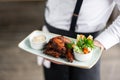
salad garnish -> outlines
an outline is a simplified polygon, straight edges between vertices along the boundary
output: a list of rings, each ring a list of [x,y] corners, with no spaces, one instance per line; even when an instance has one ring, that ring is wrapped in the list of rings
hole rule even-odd
[[[93,36],[89,35],[87,38],[85,35],[79,34],[81,35],[77,35],[77,39],[74,47],[74,51],[80,53],[88,54],[94,47],[93,38]]]

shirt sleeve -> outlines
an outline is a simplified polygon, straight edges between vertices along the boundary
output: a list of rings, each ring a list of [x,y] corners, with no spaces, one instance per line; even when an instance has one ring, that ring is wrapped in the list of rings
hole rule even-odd
[[[106,48],[104,49],[108,49],[120,42],[120,13],[119,16],[114,20],[116,21],[112,21],[114,22],[106,29],[97,37],[94,39],[97,40]],[[117,5],[120,11],[120,1],[118,0],[118,4]]]

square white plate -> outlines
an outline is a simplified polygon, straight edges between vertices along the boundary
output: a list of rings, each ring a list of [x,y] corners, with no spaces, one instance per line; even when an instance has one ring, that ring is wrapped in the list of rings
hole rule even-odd
[[[20,48],[28,52],[36,55],[39,56],[43,57],[50,60],[56,61],[62,63],[66,65],[78,67],[88,69],[92,68],[97,62],[101,56],[102,52],[101,52],[100,48],[96,47],[95,48],[93,51],[92,59],[88,61],[82,61],[84,62],[80,61],[74,60],[72,63],[67,61],[66,59],[61,58],[57,58],[44,54],[42,50],[36,50],[32,48],[31,48],[29,40],[30,36],[33,36],[39,33],[39,34],[43,34],[47,37],[47,41],[49,41],[49,39],[53,38],[51,37],[59,36],[57,34],[49,33],[37,30],[34,31],[24,39],[18,44],[19,48]]]

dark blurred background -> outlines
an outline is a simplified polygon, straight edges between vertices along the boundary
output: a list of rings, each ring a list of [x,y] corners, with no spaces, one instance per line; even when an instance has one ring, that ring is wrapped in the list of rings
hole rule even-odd
[[[36,56],[36,55],[31,54],[24,51],[18,48],[18,43],[22,40],[33,31],[37,29],[41,29],[44,23],[44,12],[45,0],[0,0],[0,80],[44,80],[44,76],[42,67],[37,65]],[[120,75],[119,77],[120,71],[120,44],[118,44],[107,51],[106,52],[105,50],[101,58],[101,80],[120,80]],[[118,13],[118,11],[117,10],[113,11],[115,12],[111,19],[115,18]],[[94,73],[93,74],[94,76]]]

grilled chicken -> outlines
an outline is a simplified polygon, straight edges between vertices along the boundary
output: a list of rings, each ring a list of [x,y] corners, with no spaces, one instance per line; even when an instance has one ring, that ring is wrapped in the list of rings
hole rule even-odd
[[[71,49],[67,49],[66,47],[66,43],[70,43],[71,41],[69,39],[62,36],[59,36],[55,37],[51,39],[50,40],[45,47],[44,53],[52,56],[57,58],[60,57],[66,57],[66,59],[70,62],[71,62],[75,59],[73,57],[72,50]]]

